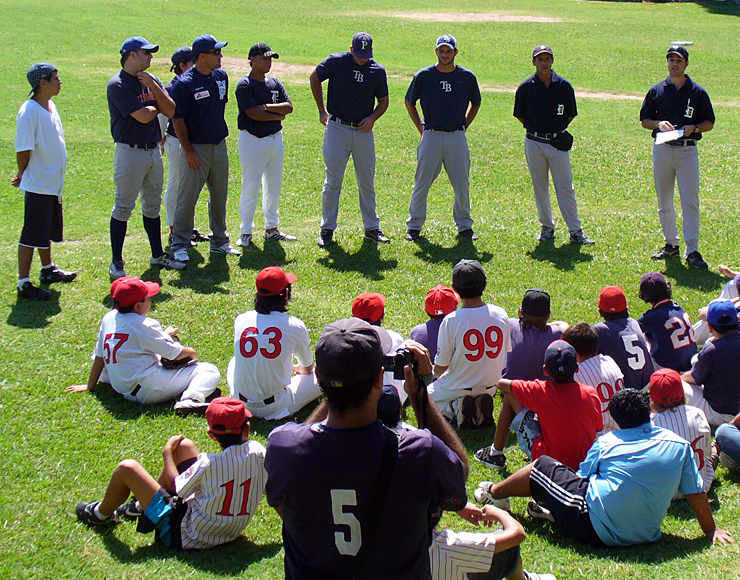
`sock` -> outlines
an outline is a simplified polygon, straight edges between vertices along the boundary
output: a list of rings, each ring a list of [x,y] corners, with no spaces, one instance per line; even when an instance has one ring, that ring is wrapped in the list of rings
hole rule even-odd
[[[23,285],[27,282],[30,282],[30,278],[26,277],[18,280],[18,289],[21,290],[22,290]]]
[[[42,266],[42,270],[54,269],[55,268],[55,264],[52,260],[49,264],[45,265]]]
[[[110,518],[110,515],[107,516],[102,514],[99,510],[100,502],[97,502],[93,508],[93,512],[96,517],[102,521],[104,521]]]
[[[143,215],[143,225],[148,237],[152,255],[152,257],[157,258],[164,254],[164,251],[162,247],[161,236],[161,220],[159,216],[155,218],[149,218]]]
[[[110,224],[110,235],[112,254],[112,261],[115,262],[123,261],[122,253],[127,227],[127,222],[121,221],[111,217]]]

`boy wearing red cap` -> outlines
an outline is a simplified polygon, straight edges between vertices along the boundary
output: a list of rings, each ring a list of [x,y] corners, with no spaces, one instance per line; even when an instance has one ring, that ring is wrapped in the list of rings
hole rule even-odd
[[[320,390],[313,372],[313,357],[305,324],[298,318],[287,314],[292,292],[292,283],[297,280],[296,276],[277,267],[268,267],[260,271],[256,279],[256,293],[254,299],[254,309],[238,315],[234,323],[234,353],[227,371],[227,380],[231,396],[243,400],[253,416],[269,420],[278,420],[297,412],[320,395]]]
[[[221,454],[199,453],[193,442],[182,435],[172,436],[163,448],[163,469],[156,481],[136,460],[123,460],[115,469],[101,502],[80,502],[76,508],[77,518],[90,526],[107,526],[119,523],[121,516],[138,520],[137,531],[141,533],[155,532],[156,540],[174,549],[200,549],[213,547],[236,539],[248,524],[256,510],[266,484],[266,473],[264,467],[265,449],[258,441],[249,441],[251,415],[242,402],[229,397],[220,397],[213,400],[206,412],[209,437],[220,444]],[[135,498],[124,504],[131,493]]]
[[[197,355],[194,349],[182,345],[177,338],[178,329],[169,327],[164,331],[158,321],[147,316],[152,306],[151,297],[159,293],[160,287],[157,283],[145,281],[131,277],[122,277],[112,283],[111,294],[115,308],[105,315],[101,323],[93,364],[86,385],[74,385],[67,388],[69,392],[93,392],[104,370],[113,389],[130,401],[145,404],[153,404],[179,398],[173,407],[178,414],[184,415],[196,412],[203,413],[208,405],[207,398],[213,394],[220,382],[220,373],[214,365],[197,361]],[[162,362],[187,361],[173,368],[165,368]]]
[[[433,363],[435,359],[437,350],[437,340],[440,326],[445,316],[456,309],[459,302],[459,296],[450,288],[443,285],[438,285],[428,291],[425,300],[425,312],[429,315],[429,320],[425,323],[415,326],[410,333],[410,339],[420,343],[426,347],[432,358]]]

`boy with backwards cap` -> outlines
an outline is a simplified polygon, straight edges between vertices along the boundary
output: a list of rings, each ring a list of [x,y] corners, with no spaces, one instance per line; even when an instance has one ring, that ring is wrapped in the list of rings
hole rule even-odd
[[[112,283],[111,292],[114,308],[104,316],[101,323],[93,362],[86,385],[72,385],[67,388],[68,392],[93,392],[104,370],[113,389],[129,401],[144,404],[154,404],[180,397],[173,407],[178,414],[203,413],[208,406],[207,398],[215,392],[220,380],[220,373],[214,365],[197,361],[196,351],[181,344],[177,338],[178,329],[169,327],[164,331],[158,321],[147,316],[152,306],[151,297],[159,294],[159,284],[130,277],[122,277]],[[162,363],[186,360],[179,368],[166,368]]]
[[[415,326],[410,333],[410,339],[420,343],[426,347],[432,357],[433,362],[435,361],[437,349],[437,340],[440,326],[445,316],[456,309],[459,302],[459,297],[452,289],[442,285],[438,285],[428,291],[425,300],[425,311],[428,315],[430,319],[425,323]]]
[[[265,449],[259,442],[249,440],[251,415],[242,402],[229,397],[220,397],[213,400],[206,412],[209,438],[219,443],[222,450],[219,454],[199,453],[193,442],[182,435],[172,436],[163,448],[163,469],[156,481],[136,460],[124,460],[115,469],[102,501],[79,503],[76,508],[77,518],[90,526],[107,526],[119,523],[121,516],[131,519],[138,518],[137,531],[141,533],[155,532],[156,540],[174,549],[200,549],[213,547],[236,539],[248,524],[256,510],[264,489],[266,478],[264,466]],[[131,493],[135,498],[124,504]]]

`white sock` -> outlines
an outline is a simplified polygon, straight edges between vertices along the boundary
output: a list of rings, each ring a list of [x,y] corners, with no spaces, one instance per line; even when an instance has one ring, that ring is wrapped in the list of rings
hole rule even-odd
[[[22,290],[23,285],[27,282],[30,282],[30,278],[26,277],[18,280],[18,289],[21,290]]]
[[[101,520],[106,520],[110,518],[110,516],[106,516],[102,514],[99,510],[100,502],[99,502],[97,503],[96,503],[93,509],[93,512],[96,517]]]
[[[55,267],[55,263],[53,261],[48,264],[49,265],[42,266],[42,270],[45,270],[52,269]]]

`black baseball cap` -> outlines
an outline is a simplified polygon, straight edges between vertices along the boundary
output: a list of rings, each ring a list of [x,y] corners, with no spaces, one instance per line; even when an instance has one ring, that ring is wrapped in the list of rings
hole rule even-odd
[[[271,48],[265,43],[257,43],[252,46],[248,54],[249,58],[256,56],[271,57],[276,59],[280,59],[279,54],[271,50]]]
[[[554,57],[553,51],[551,47],[547,45],[539,45],[534,48],[532,55],[533,60],[540,54],[545,53],[550,55]]]
[[[537,288],[526,290],[522,303],[522,313],[531,316],[544,316],[550,314],[550,295],[544,290]]]
[[[571,379],[577,368],[577,358],[575,348],[568,343],[562,340],[556,340],[548,346],[544,358],[544,365],[548,375],[557,382],[561,382]]]
[[[454,266],[452,274],[452,284],[457,288],[476,287],[486,282],[487,280],[485,273],[480,263],[476,260],[472,260],[462,259]]]
[[[672,45],[668,49],[666,53],[666,58],[672,54],[676,54],[684,58],[687,62],[689,59],[689,55],[688,51],[685,47],[681,46]]]

